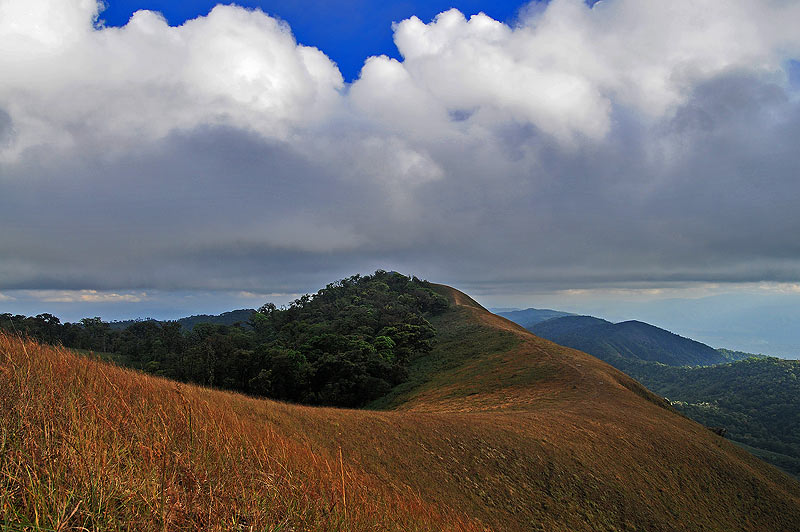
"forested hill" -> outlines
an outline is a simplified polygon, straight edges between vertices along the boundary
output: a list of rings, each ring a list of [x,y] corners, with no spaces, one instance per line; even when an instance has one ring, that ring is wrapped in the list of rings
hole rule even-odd
[[[627,359],[657,362],[672,366],[697,365],[711,365],[729,361],[722,353],[705,344],[689,339],[640,321],[629,321],[615,323],[589,316],[566,316],[541,322],[527,328],[536,335],[566,346],[584,351],[610,363],[618,356]]]
[[[356,275],[330,284],[313,295],[304,295],[283,309],[268,302],[257,311],[239,310],[214,317],[194,316],[181,322],[135,321],[120,331],[98,318],[87,318],[76,324],[61,323],[57,317],[45,313],[35,317],[0,315],[0,328],[48,343],[108,353],[118,363],[176,380],[224,388],[259,396],[308,404],[353,407],[361,406],[382,396],[407,379],[409,360],[431,350],[437,333],[427,318],[442,312],[450,306],[446,299],[432,290],[429,282],[395,273],[380,270],[369,276]],[[190,332],[182,325],[195,323]]]

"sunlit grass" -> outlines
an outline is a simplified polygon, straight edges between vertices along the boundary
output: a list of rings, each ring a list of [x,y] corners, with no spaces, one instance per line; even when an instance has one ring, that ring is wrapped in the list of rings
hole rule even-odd
[[[405,494],[401,495],[348,465],[342,455],[321,449],[312,450],[302,442],[285,437],[257,414],[265,409],[286,407],[222,392],[182,385],[119,368],[58,349],[0,334],[0,513],[3,530],[285,530],[470,530],[473,526]]]

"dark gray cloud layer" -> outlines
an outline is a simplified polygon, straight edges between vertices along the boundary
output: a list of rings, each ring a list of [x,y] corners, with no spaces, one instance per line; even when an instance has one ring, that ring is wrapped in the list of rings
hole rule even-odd
[[[51,117],[30,110],[20,91],[0,90],[0,291],[22,289],[304,291],[343,275],[383,266],[490,292],[628,285],[651,286],[679,282],[798,281],[800,272],[800,160],[800,93],[779,70],[762,71],[740,58],[698,74],[676,88],[625,87],[596,73],[567,97],[542,104],[535,91],[550,95],[550,74],[516,50],[547,28],[547,16],[575,20],[576,32],[592,10],[556,1],[538,25],[513,30],[493,21],[454,19],[450,26],[408,24],[397,29],[405,64],[373,57],[354,86],[342,88],[333,75],[329,94],[309,105],[309,117],[292,109],[274,123],[268,111],[255,121],[227,99],[216,112],[185,118],[179,108],[162,126],[110,123],[127,117],[124,100],[110,103],[109,123],[77,120],[90,111],[66,112],[69,102],[48,101]],[[510,80],[519,83],[509,95],[503,87],[469,86],[458,55],[472,39],[520,63],[511,72],[536,71]],[[285,29],[264,26],[264,14],[231,10],[209,18],[208,24],[255,24],[259,32],[274,32],[289,54],[297,54],[320,85],[330,74],[321,57],[285,41]],[[462,83],[442,96],[434,67],[441,58]],[[571,71],[551,74],[556,87]],[[683,67],[669,70],[663,79],[674,80]],[[146,89],[164,94],[166,84]]]
[[[430,151],[445,176],[406,192],[351,177],[346,160],[327,165],[310,154],[233,129],[203,128],[172,136],[119,157],[94,152],[66,162],[60,154],[37,153],[3,167],[3,226],[0,248],[7,250],[0,267],[3,288],[118,289],[167,288],[288,290],[323,278],[384,265],[466,282],[542,283],[563,287],[639,281],[795,281],[800,275],[800,163],[795,139],[800,138],[800,107],[783,88],[740,75],[727,74],[698,87],[691,99],[671,116],[649,128],[620,110],[611,133],[600,143],[567,149],[529,129],[509,130],[495,145],[464,152],[446,145]]]

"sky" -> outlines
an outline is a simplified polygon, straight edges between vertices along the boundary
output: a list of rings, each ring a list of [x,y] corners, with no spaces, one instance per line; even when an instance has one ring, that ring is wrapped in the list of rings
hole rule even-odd
[[[213,2],[95,2],[91,0],[0,0],[0,311],[26,313],[50,312],[71,320],[96,315],[109,319],[151,316],[161,318],[286,302],[342,277],[386,268],[453,285],[492,307],[552,307],[621,319],[639,318],[728,347],[760,346],[785,356],[800,355],[800,332],[785,332],[800,309],[800,152],[800,3],[789,1],[606,0],[592,4],[571,0],[526,4],[510,2],[258,2],[215,6]]]
[[[353,0],[347,1],[294,0],[290,1],[238,1],[236,5],[261,11],[288,23],[295,38],[300,43],[320,48],[336,65],[347,82],[357,79],[366,57],[384,55],[397,59],[401,59],[393,40],[392,23],[401,21],[413,16],[429,21],[442,12],[454,7],[468,16],[482,12],[500,22],[513,23],[524,4],[518,1],[498,1],[490,2],[475,0],[449,2],[445,1],[396,1],[378,2],[366,0]],[[144,9],[160,12],[171,26],[175,26],[197,17],[207,15],[218,2],[214,0],[188,1],[162,0],[145,1],[135,0],[116,1],[106,0],[106,7],[98,17],[107,26],[125,26],[134,12]]]

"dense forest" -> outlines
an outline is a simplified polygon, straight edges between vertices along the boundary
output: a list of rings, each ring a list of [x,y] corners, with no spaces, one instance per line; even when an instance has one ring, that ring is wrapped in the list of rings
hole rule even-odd
[[[755,357],[726,364],[704,367],[675,367],[626,359],[620,357],[611,364],[634,377],[651,390],[669,399],[672,405],[687,416],[709,427],[724,427],[730,439],[748,445],[755,454],[795,475],[800,475],[800,362],[769,357]]]
[[[356,407],[378,398],[406,379],[409,360],[432,349],[436,331],[426,318],[448,309],[448,301],[432,290],[428,281],[380,270],[371,275],[350,277],[328,285],[313,295],[305,295],[280,309],[270,302],[251,314],[248,322],[229,325],[197,322],[189,333],[177,322],[140,321],[118,331],[99,318],[86,318],[77,323],[61,323],[57,317],[45,313],[34,317],[0,314],[0,328],[45,342],[72,348],[108,353],[119,363],[168,378],[239,391],[255,395],[309,404]]]

